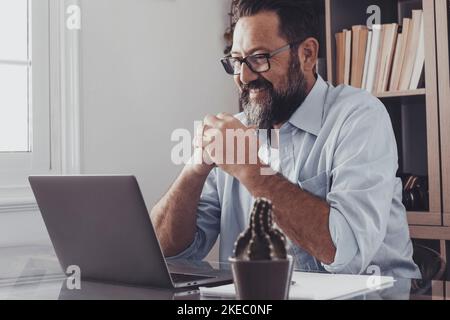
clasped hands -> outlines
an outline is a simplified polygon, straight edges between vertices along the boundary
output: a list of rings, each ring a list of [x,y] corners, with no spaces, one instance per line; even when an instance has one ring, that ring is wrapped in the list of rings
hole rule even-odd
[[[258,131],[256,127],[247,127],[240,121],[232,115],[225,113],[221,113],[216,116],[209,115],[205,117],[202,125],[198,127],[193,143],[195,163],[206,167],[210,169],[216,166],[238,179],[243,176],[260,169],[263,165],[258,157],[259,143]]]

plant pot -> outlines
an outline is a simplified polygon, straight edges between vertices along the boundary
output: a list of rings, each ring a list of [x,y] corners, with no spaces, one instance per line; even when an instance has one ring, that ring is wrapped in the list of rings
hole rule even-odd
[[[240,300],[287,300],[289,296],[289,292],[293,268],[293,259],[289,255],[288,259],[283,260],[263,261],[249,261],[237,260],[231,257],[229,260],[231,264],[236,292],[236,298]]]

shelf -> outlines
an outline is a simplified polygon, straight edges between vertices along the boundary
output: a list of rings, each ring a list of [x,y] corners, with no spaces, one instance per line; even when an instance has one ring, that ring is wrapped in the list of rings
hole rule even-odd
[[[445,285],[445,294],[446,300],[450,300],[450,282],[446,282]]]
[[[441,226],[442,224],[442,217],[440,213],[430,212],[412,212],[408,211],[407,213],[407,217],[409,225],[420,226]]]
[[[425,96],[426,94],[426,90],[424,87],[423,89],[411,90],[402,91],[386,92],[380,93],[376,93],[375,96],[379,98],[391,98],[402,97],[421,96]]]
[[[441,300],[445,300],[446,296],[446,290],[445,288],[446,286],[444,281],[437,280],[433,280],[432,283],[432,300],[438,301]]]
[[[427,240],[431,239],[442,240],[450,240],[450,228],[448,227],[425,226],[410,226],[410,235],[412,239],[423,239]]]
[[[450,214],[445,213],[444,216],[444,225],[450,227]]]

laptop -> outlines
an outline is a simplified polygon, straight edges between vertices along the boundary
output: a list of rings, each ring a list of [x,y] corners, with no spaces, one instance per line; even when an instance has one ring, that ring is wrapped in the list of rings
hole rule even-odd
[[[232,276],[228,266],[216,268],[206,267],[204,263],[197,263],[179,260],[165,259],[163,254],[137,181],[134,176],[30,176],[29,181],[37,202],[58,259],[64,271],[70,266],[79,266],[82,280],[120,283],[132,285],[168,288],[176,288],[232,282]]]

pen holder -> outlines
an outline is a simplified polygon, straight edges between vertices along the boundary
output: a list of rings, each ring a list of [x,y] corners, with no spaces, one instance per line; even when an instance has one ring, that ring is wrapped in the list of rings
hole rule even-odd
[[[270,260],[252,261],[238,260],[234,258],[229,259],[231,264],[236,294],[236,298],[240,300],[288,300],[293,268],[293,259],[289,255],[288,258],[283,260]]]

